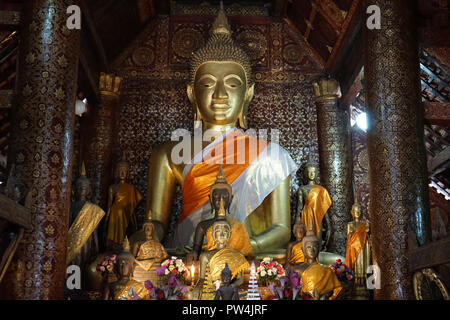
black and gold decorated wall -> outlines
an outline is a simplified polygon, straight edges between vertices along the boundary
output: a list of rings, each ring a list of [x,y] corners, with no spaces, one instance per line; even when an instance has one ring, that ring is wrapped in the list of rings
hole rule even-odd
[[[153,149],[161,143],[170,140],[172,131],[181,128],[192,130],[193,124],[193,113],[186,94],[186,84],[188,80],[189,60],[191,53],[207,41],[214,16],[191,16],[181,15],[155,19],[151,23],[116,60],[114,64],[114,74],[123,78],[120,96],[120,104],[118,132],[118,141],[115,152],[116,159],[120,158],[121,152],[125,151],[131,163],[130,181],[145,195],[147,186],[147,177],[148,163]],[[280,129],[280,144],[287,149],[299,166],[305,162],[310,147],[317,161],[317,144],[316,109],[313,96],[311,81],[320,75],[322,68],[322,62],[283,20],[276,22],[267,18],[229,17],[234,39],[246,50],[252,60],[253,76],[255,83],[255,96],[249,108],[249,127],[259,129]],[[291,210],[293,214],[297,208],[296,194],[302,169],[291,180]],[[145,198],[136,211],[141,222],[144,215]],[[180,213],[181,200],[176,202],[173,212]]]

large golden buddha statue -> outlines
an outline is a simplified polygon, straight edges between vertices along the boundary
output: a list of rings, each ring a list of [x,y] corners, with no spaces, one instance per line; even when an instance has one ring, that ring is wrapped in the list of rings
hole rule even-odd
[[[183,160],[178,159],[180,152],[179,142],[168,142],[153,150],[149,166],[147,197],[147,210],[152,210],[154,219],[161,222],[166,233],[171,217],[171,207],[176,184],[182,185],[182,214],[178,220],[172,247],[183,247],[190,244],[196,226],[201,221],[211,217],[211,206],[208,198],[210,187],[214,182],[220,163],[233,191],[233,198],[230,205],[230,217],[243,223],[249,235],[253,252],[285,248],[290,236],[290,192],[289,188],[290,174],[296,171],[297,166],[286,151],[276,144],[246,134],[240,129],[246,129],[248,106],[253,97],[254,85],[251,79],[251,69],[249,59],[242,49],[233,42],[228,22],[222,9],[212,27],[211,37],[206,45],[193,54],[191,66],[191,80],[187,87],[187,94],[195,112],[196,126],[194,133],[202,130],[203,139],[199,142],[195,135],[189,139],[189,148],[183,150]]]

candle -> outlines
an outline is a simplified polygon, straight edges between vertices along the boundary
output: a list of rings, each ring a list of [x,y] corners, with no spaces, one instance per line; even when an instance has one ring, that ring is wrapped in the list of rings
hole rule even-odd
[[[194,286],[195,270],[195,267],[193,263],[191,266],[191,286]]]

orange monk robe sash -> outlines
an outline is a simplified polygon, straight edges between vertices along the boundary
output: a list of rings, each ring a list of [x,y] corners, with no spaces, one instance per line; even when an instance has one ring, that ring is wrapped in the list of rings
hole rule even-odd
[[[249,235],[247,231],[242,223],[236,220],[229,217],[225,217],[231,226],[231,235],[227,247],[235,250],[240,252],[245,256],[249,256],[252,252],[252,248]],[[203,246],[202,251],[210,251],[215,249],[215,247],[212,235],[212,225],[207,230],[206,235],[207,243]]]
[[[346,258],[345,262],[351,269],[355,268],[356,261],[368,238],[368,235],[366,231],[366,225],[364,222],[360,222],[356,229],[351,235],[347,242],[346,249]]]
[[[216,179],[219,168],[219,163],[222,163],[224,173],[229,184],[233,183],[249,166],[267,146],[269,142],[254,137],[241,134],[235,135],[236,131],[231,132],[207,154],[203,156],[202,162],[193,165],[191,169],[184,179],[182,190],[182,212],[178,221],[178,225],[191,214],[208,202],[210,190]],[[245,150],[245,158],[239,153]],[[245,146],[245,148],[239,148],[239,146]]]
[[[301,263],[305,261],[302,246],[302,242],[299,242],[292,247],[291,252],[291,257],[289,263],[292,264],[296,264]]]
[[[306,226],[306,230],[311,230],[311,216],[312,218],[312,229],[318,236],[320,229],[320,224],[327,211],[331,205],[332,202],[328,192],[325,188],[319,185],[314,185],[310,191],[307,197],[306,202],[303,208],[302,213],[302,223]]]
[[[107,239],[113,241],[118,244],[122,244],[125,237],[125,233],[137,205],[143,198],[140,192],[132,185],[127,183],[123,183],[115,195],[114,201],[108,213],[109,221],[108,219]]]
[[[328,299],[332,300],[336,298],[339,293],[342,289],[342,285],[332,270],[328,267],[323,266],[317,263],[313,263],[301,274],[301,283],[303,284],[302,291],[303,293],[310,292],[316,289],[320,296],[328,292],[333,291],[332,296]]]

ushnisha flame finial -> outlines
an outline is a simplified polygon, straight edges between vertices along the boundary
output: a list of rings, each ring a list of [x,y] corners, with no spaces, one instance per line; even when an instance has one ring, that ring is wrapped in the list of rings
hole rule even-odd
[[[212,196],[213,191],[216,189],[221,189],[226,188],[228,191],[231,198],[232,192],[232,187],[227,183],[225,175],[223,171],[223,168],[221,163],[219,166],[219,170],[217,175],[215,183],[212,186],[210,192],[210,196]]]

